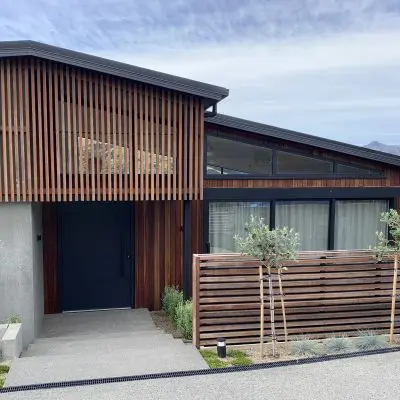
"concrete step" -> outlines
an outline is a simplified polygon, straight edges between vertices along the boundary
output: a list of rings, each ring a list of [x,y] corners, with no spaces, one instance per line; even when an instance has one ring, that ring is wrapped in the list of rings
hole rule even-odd
[[[132,350],[118,350],[102,356],[96,354],[76,355],[64,355],[20,358],[14,361],[6,380],[6,386],[21,385],[88,379],[164,372],[203,369],[208,368],[198,351],[192,345],[183,345],[183,347],[166,347],[162,349],[152,348]]]
[[[160,352],[166,348],[182,348],[186,345],[179,339],[173,339],[171,335],[153,334],[143,336],[135,335],[132,337],[110,338],[104,338],[92,340],[68,340],[40,339],[31,344],[28,348],[22,355],[22,357],[28,357],[52,355],[74,355],[97,354],[100,356],[121,350],[130,351],[134,351],[142,349],[156,349]]]

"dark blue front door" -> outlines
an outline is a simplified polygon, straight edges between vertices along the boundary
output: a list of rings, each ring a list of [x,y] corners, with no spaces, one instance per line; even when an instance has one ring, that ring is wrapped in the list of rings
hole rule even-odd
[[[67,203],[59,205],[59,222],[61,262],[61,291],[63,311],[101,309],[131,307],[133,295],[133,268],[131,248],[131,205],[127,203],[99,202],[86,203]]]

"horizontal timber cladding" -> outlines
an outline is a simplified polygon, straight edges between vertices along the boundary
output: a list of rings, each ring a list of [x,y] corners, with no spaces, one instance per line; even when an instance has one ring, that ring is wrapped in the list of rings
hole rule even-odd
[[[201,99],[155,87],[31,57],[0,60],[0,201],[151,200],[202,199],[203,177],[203,105]]]
[[[334,252],[302,252],[298,262],[287,263],[288,270],[283,273],[283,285],[289,338],[304,334],[313,337],[323,337],[335,334],[354,334],[361,329],[376,329],[388,334],[390,321],[393,275],[393,262],[377,263],[369,251],[350,252],[336,251]],[[224,337],[228,344],[239,344],[258,343],[260,334],[260,295],[259,262],[236,254],[193,255],[193,295],[194,345],[199,346],[215,345],[218,337]],[[279,296],[276,296],[275,308],[278,339],[283,337],[282,311]],[[266,341],[270,341],[270,325],[268,300],[266,300],[265,317],[265,333]],[[264,286],[264,294],[268,296],[268,281]],[[278,293],[278,282],[274,279],[275,293]],[[400,308],[396,314],[400,318]]]
[[[154,202],[136,202],[135,208],[135,307],[145,307],[151,310],[159,310],[161,306],[161,297],[165,285],[182,287],[183,277],[183,201],[156,201]]]

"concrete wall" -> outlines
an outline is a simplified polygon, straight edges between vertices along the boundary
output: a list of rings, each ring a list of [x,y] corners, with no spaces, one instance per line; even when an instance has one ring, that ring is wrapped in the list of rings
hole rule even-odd
[[[31,342],[40,328],[43,316],[43,274],[42,251],[42,242],[37,240],[37,235],[41,235],[41,205],[33,205],[29,203],[0,203],[0,321],[5,319],[11,314],[18,314],[22,319],[23,330],[22,334],[23,346],[25,347]]]

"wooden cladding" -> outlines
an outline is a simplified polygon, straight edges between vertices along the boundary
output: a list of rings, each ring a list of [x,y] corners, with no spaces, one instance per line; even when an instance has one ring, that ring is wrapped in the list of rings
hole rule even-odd
[[[369,251],[351,252],[337,251],[333,252],[302,252],[299,261],[288,264],[288,270],[283,273],[283,288],[285,295],[286,314],[289,337],[308,335],[312,337],[322,337],[341,334],[356,334],[359,329],[378,329],[385,333],[389,333],[393,274],[393,262],[377,263]],[[193,342],[197,347],[210,345],[214,346],[218,337],[224,337],[228,344],[246,344],[259,342],[260,328],[260,301],[259,262],[236,254],[225,254],[193,255],[193,323],[194,329]],[[275,304],[275,314],[278,338],[283,338],[283,325],[282,312],[279,300]],[[268,307],[265,313],[265,337],[271,336]],[[265,295],[269,292],[266,286]],[[396,317],[400,316],[399,309]]]
[[[157,201],[155,202],[139,202],[135,204],[135,307],[140,308],[144,307],[153,310],[159,310],[161,306],[161,297],[165,285],[182,287],[183,279],[183,201]]]
[[[201,199],[203,190],[203,105],[201,99],[162,89],[34,58],[13,58],[0,61],[0,199],[7,201],[148,200],[184,200]]]

